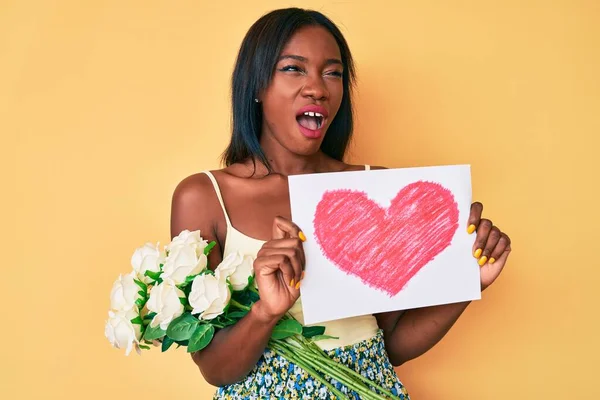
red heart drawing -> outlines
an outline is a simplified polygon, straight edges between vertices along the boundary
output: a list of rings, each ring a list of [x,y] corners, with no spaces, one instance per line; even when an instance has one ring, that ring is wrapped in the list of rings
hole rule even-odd
[[[366,284],[394,296],[401,291],[409,280],[440,253],[449,246],[458,227],[458,206],[451,191],[436,183],[420,181],[410,184],[400,190],[387,210],[368,198],[365,192],[348,190],[326,191],[316,208],[314,222],[315,234],[323,254],[345,273],[356,276]]]

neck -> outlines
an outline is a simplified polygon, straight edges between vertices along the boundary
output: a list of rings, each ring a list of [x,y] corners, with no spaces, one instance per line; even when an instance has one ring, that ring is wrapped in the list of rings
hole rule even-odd
[[[261,146],[266,157],[274,173],[286,176],[322,172],[327,169],[328,157],[320,150],[312,155],[301,155],[290,152],[275,140],[261,140]],[[266,167],[261,164],[257,171],[267,173]],[[263,135],[264,138],[268,135]]]
[[[266,153],[267,158],[272,168],[273,172],[284,176],[304,174],[323,172],[325,158],[323,153],[320,151],[312,156],[304,156],[284,154],[279,153],[273,154]]]

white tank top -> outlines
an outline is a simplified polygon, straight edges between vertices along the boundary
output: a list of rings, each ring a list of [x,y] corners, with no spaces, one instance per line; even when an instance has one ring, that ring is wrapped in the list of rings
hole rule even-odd
[[[325,350],[348,346],[370,338],[376,335],[379,329],[376,319],[373,315],[365,315],[320,323],[314,325],[325,326],[325,334],[331,336],[338,337],[338,339],[328,339],[314,342],[320,347]],[[209,171],[203,171],[210,179],[213,185],[224,214],[227,226],[225,242],[223,253],[223,258],[233,252],[237,251],[244,255],[249,255],[256,257],[258,252],[262,247],[265,241],[253,238],[244,234],[233,227],[225,207],[219,186],[213,174]],[[300,297],[289,311],[292,316],[297,319],[300,323],[304,324],[301,299]],[[370,170],[370,166],[366,165],[364,170]]]

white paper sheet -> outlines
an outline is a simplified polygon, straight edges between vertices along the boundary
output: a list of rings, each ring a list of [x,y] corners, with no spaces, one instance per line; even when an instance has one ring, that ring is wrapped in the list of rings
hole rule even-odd
[[[289,177],[292,218],[309,239],[304,243],[307,263],[301,293],[305,325],[354,316],[480,299],[481,295],[479,266],[471,251],[476,236],[467,234],[467,225],[471,202],[471,186],[470,167],[466,165],[429,167],[299,175]]]

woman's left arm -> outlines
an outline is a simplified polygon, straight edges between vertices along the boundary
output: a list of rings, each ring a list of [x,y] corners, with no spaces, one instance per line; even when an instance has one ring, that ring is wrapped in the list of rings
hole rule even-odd
[[[462,302],[409,310],[383,313],[376,315],[380,327],[384,332],[386,349],[393,365],[398,366],[423,354],[435,345],[449,330],[470,303],[471,302]],[[484,290],[495,281],[503,269],[511,250],[510,238],[489,220],[482,218],[483,205],[477,202],[472,204],[468,224],[470,233],[476,232],[476,239],[472,250],[481,268],[481,289]]]

